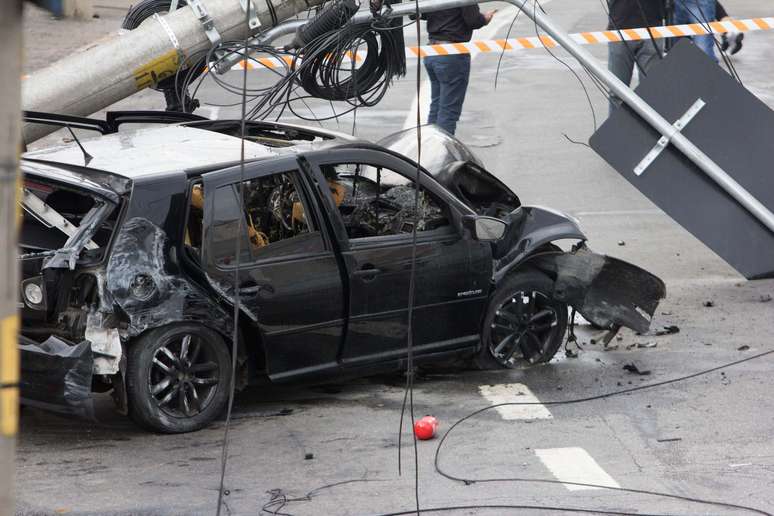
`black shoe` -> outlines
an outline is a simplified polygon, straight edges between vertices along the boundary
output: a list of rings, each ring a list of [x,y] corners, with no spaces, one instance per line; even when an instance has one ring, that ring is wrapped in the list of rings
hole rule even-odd
[[[729,44],[728,33],[723,32],[721,35],[721,49],[724,53],[725,52],[729,49]]]
[[[736,33],[732,34],[730,46],[730,54],[733,55],[737,53],[741,50],[743,45],[743,41],[745,34],[740,32],[741,33]]]

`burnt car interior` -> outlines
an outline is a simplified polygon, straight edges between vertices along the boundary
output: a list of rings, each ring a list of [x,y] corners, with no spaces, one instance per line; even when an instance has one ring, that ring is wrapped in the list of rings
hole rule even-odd
[[[330,187],[332,195],[342,217],[349,238],[353,239],[411,233],[414,225],[415,212],[414,205],[416,191],[411,182],[404,176],[385,168],[359,163],[331,164],[321,166],[322,171]],[[430,231],[449,226],[449,219],[440,202],[424,189],[420,188],[418,195],[419,216],[417,220],[417,231]]]
[[[310,225],[307,219],[307,212],[299,194],[298,179],[294,173],[286,172],[248,180],[238,184],[217,188],[216,210],[227,211],[227,206],[221,205],[220,200],[232,206],[242,197],[244,204],[243,214],[244,218],[243,234],[246,231],[248,239],[243,248],[243,259],[250,261],[269,255],[269,246],[310,232]],[[187,226],[186,243],[193,250],[196,257],[201,258],[204,193],[203,187],[199,182],[192,186],[191,197],[191,207]],[[230,265],[234,259],[236,246],[236,230],[232,218],[224,217],[225,223],[219,225],[217,217],[213,231],[214,238],[218,239],[217,243],[213,241],[213,248],[219,248],[219,265]],[[272,246],[271,254],[278,250],[278,246]]]

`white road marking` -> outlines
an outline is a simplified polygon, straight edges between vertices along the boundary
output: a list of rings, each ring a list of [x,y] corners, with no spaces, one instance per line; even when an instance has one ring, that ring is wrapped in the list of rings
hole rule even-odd
[[[424,78],[421,84],[420,91],[421,99],[415,94],[402,129],[406,129],[416,126],[417,110],[418,103],[421,110],[421,123],[426,123],[430,100],[430,83],[426,73],[422,73]],[[498,31],[505,26],[509,25],[516,14],[517,10],[515,6],[509,5],[496,13],[491,23],[474,33],[476,39],[493,39]],[[475,59],[480,53],[471,53],[471,60]],[[544,0],[540,3],[544,6],[552,0]]]
[[[538,457],[557,479],[562,482],[571,482],[597,485],[611,487],[621,487],[582,447],[569,447],[567,448],[538,449],[534,450]],[[565,484],[566,489],[572,491],[598,489],[602,488],[575,485],[571,484]]]
[[[541,403],[538,399],[525,385],[517,383],[511,384],[487,385],[479,386],[480,394],[493,405],[504,403],[518,402]],[[534,405],[511,405],[495,408],[504,420],[518,420],[551,419],[552,415],[548,409],[542,404]]]

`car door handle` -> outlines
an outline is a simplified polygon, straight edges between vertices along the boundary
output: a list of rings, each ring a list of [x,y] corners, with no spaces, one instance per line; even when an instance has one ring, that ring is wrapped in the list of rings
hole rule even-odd
[[[253,282],[248,283],[244,284],[239,288],[240,295],[254,295],[259,293],[264,292],[268,294],[272,294],[275,292],[273,286],[268,283],[257,284]]]
[[[380,269],[376,268],[371,265],[365,265],[359,270],[354,272],[353,276],[362,278],[364,281],[368,281],[373,280],[376,276],[382,272]]]

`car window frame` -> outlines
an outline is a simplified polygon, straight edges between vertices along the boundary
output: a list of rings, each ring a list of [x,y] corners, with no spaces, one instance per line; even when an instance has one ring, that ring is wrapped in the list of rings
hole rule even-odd
[[[304,154],[303,158],[310,164],[318,180],[323,179],[322,166],[334,164],[363,164],[375,167],[381,167],[408,178],[413,183],[415,178],[416,164],[399,155],[377,148],[360,147],[323,150]],[[461,217],[470,211],[457,199],[433,178],[426,170],[422,169],[419,185],[446,205],[449,218],[449,230],[443,232],[436,230],[417,232],[417,242],[447,241],[450,237],[462,238],[464,233],[461,224]],[[326,191],[322,193],[337,229],[336,233],[340,241],[348,248],[364,248],[389,246],[397,244],[410,243],[413,239],[413,233],[364,237],[353,239],[348,236],[342,217],[335,205],[331,193]]]
[[[268,162],[262,161],[245,164],[243,173],[241,165],[207,173],[201,176],[203,188],[205,189],[204,212],[203,216],[202,265],[205,270],[214,269],[221,273],[234,271],[238,266],[217,264],[210,260],[209,254],[212,236],[210,230],[213,213],[213,196],[207,196],[206,192],[231,185],[235,198],[234,203],[239,203],[236,187],[243,181],[247,181],[282,173],[290,173],[295,175],[294,184],[305,211],[310,228],[308,235],[319,234],[323,247],[321,251],[312,253],[304,252],[262,258],[259,256],[249,261],[240,261],[239,268],[250,268],[280,262],[326,256],[333,252],[330,238],[323,222],[319,207],[310,193],[308,184],[304,177],[305,173],[297,159],[293,156],[274,159]],[[247,240],[247,224],[244,224],[245,238]]]

